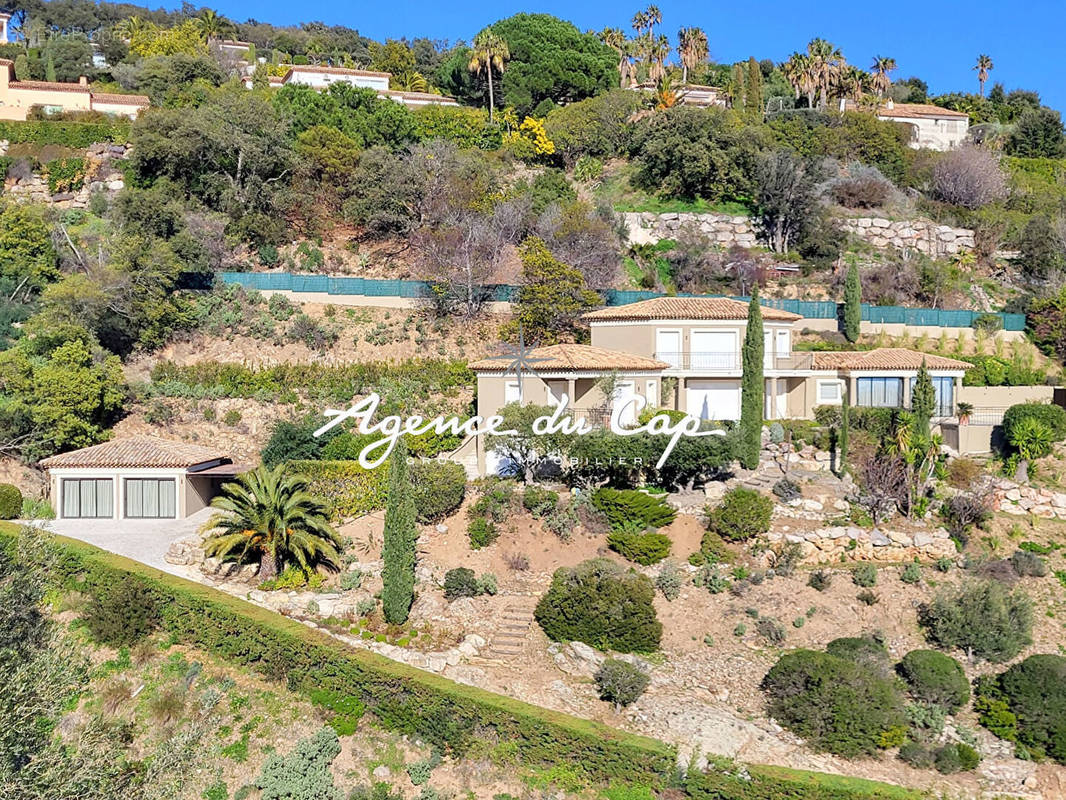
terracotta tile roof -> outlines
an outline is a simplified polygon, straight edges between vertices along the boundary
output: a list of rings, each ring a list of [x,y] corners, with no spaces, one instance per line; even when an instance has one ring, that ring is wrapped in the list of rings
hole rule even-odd
[[[85,93],[87,94],[91,91],[87,85],[76,83],[64,83],[41,81],[17,81],[9,83],[9,88],[13,90],[36,90],[59,91],[75,93]]]
[[[197,445],[144,435],[138,435],[117,439],[41,460],[40,465],[45,468],[88,467],[113,468],[136,468],[161,467],[184,468],[207,462],[225,459],[225,455],[217,450]]]
[[[434,100],[443,103],[458,103],[454,97],[425,92],[402,91],[396,90],[383,90],[379,93],[391,96],[399,96],[404,98],[430,100]]]
[[[585,314],[583,318],[593,321],[624,320],[653,320],[657,319],[680,320],[747,320],[748,304],[727,298],[693,297],[660,297],[621,306],[605,308]],[[792,321],[801,319],[800,315],[762,305],[763,319],[779,321]]]
[[[924,362],[930,370],[964,370],[972,368],[972,363],[946,357],[903,348],[880,348],[868,351],[814,352],[814,369],[879,370],[917,370]]]
[[[541,359],[533,365],[534,371],[631,370],[636,371],[657,371],[669,367],[666,363],[650,358],[586,345],[572,344],[561,344],[536,348],[529,352],[530,359]],[[505,371],[510,364],[507,358],[500,359],[485,359],[469,364],[470,369],[477,371]]]
[[[147,96],[103,93],[97,93],[93,92],[92,97],[93,101],[98,101],[103,103],[147,106],[150,104],[150,100]]]
[[[14,62],[11,60],[0,58],[0,66],[14,66]],[[1,13],[0,16],[4,16]]]
[[[288,72],[303,72],[351,75],[373,77],[380,77],[391,78],[391,73],[326,66],[302,65],[293,65]]]
[[[897,103],[891,108],[884,106],[877,111],[879,116],[894,117],[938,117],[969,118],[967,113],[928,104],[913,104]]]

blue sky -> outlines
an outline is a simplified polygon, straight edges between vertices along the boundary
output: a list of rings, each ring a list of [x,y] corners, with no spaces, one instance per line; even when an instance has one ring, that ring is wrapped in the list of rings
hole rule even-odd
[[[900,66],[895,79],[916,75],[929,81],[931,93],[977,90],[974,65],[978,53],[988,53],[996,64],[989,82],[1002,81],[1006,87],[1037,90],[1048,105],[1066,110],[1066,70],[1063,37],[1066,26],[1066,3],[1061,0],[973,0],[964,3],[947,0],[893,0],[887,3],[826,0],[804,3],[764,0],[760,2],[703,2],[662,0],[663,28],[673,39],[679,26],[700,26],[707,32],[713,59],[729,62],[752,56],[780,61],[818,35],[839,45],[850,62],[866,68],[874,55],[894,56]],[[469,39],[484,25],[519,11],[551,13],[569,20],[584,30],[611,26],[628,28],[633,13],[644,5],[589,0],[582,2],[472,2],[458,3],[402,1],[341,3],[318,0],[298,4],[279,0],[224,0],[217,10],[235,19],[255,18],[281,25],[313,20],[353,27],[373,39],[426,36],[437,39]]]

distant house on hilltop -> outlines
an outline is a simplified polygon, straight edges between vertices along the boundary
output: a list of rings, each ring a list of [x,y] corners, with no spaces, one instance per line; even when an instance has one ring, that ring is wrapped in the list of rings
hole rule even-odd
[[[11,19],[11,14],[3,12],[0,12],[0,43],[8,43],[8,33],[9,23]]]
[[[336,83],[346,83],[362,88],[373,89],[381,99],[387,98],[411,107],[431,105],[458,106],[458,102],[452,97],[430,93],[390,90],[391,73],[329,66],[307,65],[293,65],[282,78],[270,77],[270,87],[278,87],[290,84],[308,86],[319,92]],[[244,84],[251,89],[254,81],[251,76],[247,76]]]
[[[897,103],[889,100],[877,109],[876,114],[878,119],[907,125],[911,131],[910,147],[917,149],[923,148],[940,151],[952,150],[962,144],[968,135],[969,123],[969,116],[965,113],[929,104]],[[847,101],[846,106],[847,110],[856,110],[853,101]]]
[[[136,118],[142,109],[149,107],[149,98],[142,95],[127,95],[93,92],[84,76],[76,83],[68,83],[41,81],[17,81],[14,71],[14,62],[0,58],[0,119],[20,121],[27,119],[28,112],[35,107],[41,107],[48,113],[87,111],[97,111],[115,116]]]
[[[681,84],[673,88],[673,92],[676,97],[678,105],[686,105],[704,108],[714,106],[726,107],[726,100],[722,94],[722,90],[716,87],[693,84]],[[631,91],[638,91],[651,94],[657,92],[657,86],[655,82],[648,81],[628,87]]]

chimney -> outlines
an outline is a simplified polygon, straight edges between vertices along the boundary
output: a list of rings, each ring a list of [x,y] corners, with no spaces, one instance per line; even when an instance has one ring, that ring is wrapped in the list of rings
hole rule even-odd
[[[894,109],[894,101],[890,98],[889,98],[886,103],[886,107],[889,111],[890,110]]]
[[[79,79],[79,85],[82,86],[88,86],[88,80],[86,76],[80,76]]]

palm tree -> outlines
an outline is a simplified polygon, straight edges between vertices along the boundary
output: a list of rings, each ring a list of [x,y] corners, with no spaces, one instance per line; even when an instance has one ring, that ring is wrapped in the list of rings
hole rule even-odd
[[[121,21],[115,25],[114,32],[122,39],[128,43],[138,36],[156,28],[155,24],[138,16],[134,16]]]
[[[814,97],[818,87],[818,81],[815,62],[810,55],[802,53],[793,53],[789,60],[784,64],[786,77],[793,85],[797,101],[802,94],[807,96],[809,107],[814,108]]]
[[[602,42],[609,47],[615,50],[619,58],[618,68],[620,77],[620,86],[625,89],[636,84],[636,76],[634,66],[632,62],[632,44],[627,38],[622,30],[617,28],[605,28],[599,35]]]
[[[978,56],[976,65],[973,69],[978,72],[979,88],[979,93],[983,98],[985,90],[985,84],[989,76],[989,72],[995,67],[990,56],[982,54]]]
[[[236,28],[231,21],[208,8],[203,10],[194,22],[202,35],[209,41],[235,34]]]
[[[891,84],[891,79],[888,73],[895,70],[897,66],[895,59],[889,57],[875,56],[871,68],[873,74],[872,81],[873,87],[880,99],[888,90]]]
[[[408,70],[396,75],[392,75],[390,82],[390,87],[397,90],[410,92],[429,93],[431,90],[428,80],[420,73],[412,70]]]
[[[631,22],[631,26],[637,34],[639,36],[643,34],[645,28],[650,28],[649,18],[647,12],[643,11],[639,11],[634,14]]]
[[[660,82],[666,75],[666,71],[665,62],[671,51],[671,47],[669,39],[666,35],[661,34],[649,42],[648,58],[649,64],[649,78],[656,83]]]
[[[871,76],[866,72],[853,65],[845,65],[838,71],[836,83],[838,96],[850,98],[858,105],[867,85],[872,81]]]
[[[821,38],[816,38],[809,43],[807,48],[811,69],[816,86],[820,93],[819,106],[824,109],[826,105],[831,82],[834,75],[840,67],[843,61],[842,53],[836,46]]]
[[[680,98],[678,94],[675,90],[669,76],[664,75],[659,82],[654,96],[657,110],[666,110],[675,106]]]
[[[495,68],[502,73],[510,56],[507,42],[490,28],[485,28],[474,38],[474,47],[469,65],[470,71],[478,75],[483,69],[487,73],[488,81],[490,112],[490,124],[494,118],[494,95],[493,72]]]
[[[682,65],[682,85],[687,84],[689,70],[694,69],[708,57],[708,40],[704,31],[698,27],[680,29],[678,35],[678,51]]]
[[[327,511],[322,502],[308,493],[306,480],[298,476],[285,474],[283,464],[271,470],[261,467],[237,477],[235,481],[224,485],[221,493],[210,505],[217,510],[202,528],[213,531],[205,541],[205,552],[212,557],[242,561],[251,556],[259,558],[259,581],[269,580],[277,575],[279,567],[292,562],[306,571],[319,562],[336,567],[343,540],[329,524]]]

